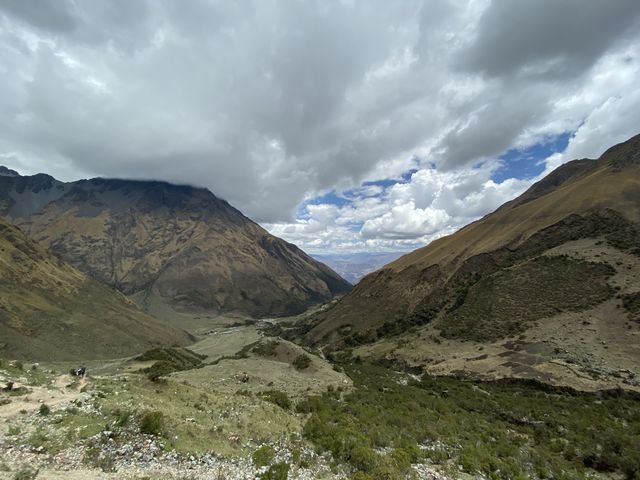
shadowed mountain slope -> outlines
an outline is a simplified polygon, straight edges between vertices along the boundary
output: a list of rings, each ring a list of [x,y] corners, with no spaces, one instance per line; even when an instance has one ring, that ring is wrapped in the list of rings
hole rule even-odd
[[[128,356],[159,345],[186,345],[192,340],[186,332],[175,328],[142,312],[122,294],[97,283],[29,239],[17,228],[0,219],[0,356],[36,360],[77,360]]]
[[[153,181],[133,181],[96,178],[69,183],[60,182],[47,175],[20,176],[6,169],[0,172],[0,212],[32,238],[84,272],[134,298],[144,308],[160,316],[167,308],[187,311],[234,312],[255,316],[266,316],[299,313],[310,305],[326,301],[349,290],[350,285],[324,264],[314,260],[295,246],[273,236],[234,208],[205,189]]]

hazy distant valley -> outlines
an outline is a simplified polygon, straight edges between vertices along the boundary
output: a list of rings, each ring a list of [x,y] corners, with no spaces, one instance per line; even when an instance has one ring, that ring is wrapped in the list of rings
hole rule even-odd
[[[368,274],[395,260],[406,253],[404,252],[374,252],[370,253],[364,252],[357,252],[353,253],[311,254],[314,258],[328,265],[350,283],[355,284],[361,279]]]

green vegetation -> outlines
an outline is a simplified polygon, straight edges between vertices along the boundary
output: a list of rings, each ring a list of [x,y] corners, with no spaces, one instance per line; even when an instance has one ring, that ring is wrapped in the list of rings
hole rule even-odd
[[[578,393],[570,389],[553,388],[533,381],[502,381],[482,383],[442,377],[411,381],[405,387],[398,383],[400,374],[375,366],[363,364],[344,367],[357,388],[344,396],[334,390],[299,403],[297,410],[311,412],[303,434],[320,449],[331,451],[336,458],[351,465],[359,478],[391,479],[402,478],[411,463],[424,459],[455,471],[459,465],[470,474],[482,474],[492,479],[537,478],[581,478],[590,469],[602,472],[618,472],[628,479],[637,479],[640,471],[640,397],[617,391],[600,394]]]
[[[622,296],[623,303],[623,307],[629,312],[629,319],[631,320],[640,322],[640,291]]]
[[[295,358],[292,364],[298,370],[304,370],[308,368],[311,364],[311,359],[308,355],[304,354],[301,354]]]
[[[51,412],[50,407],[43,403],[43,404],[40,405],[39,410],[39,414],[42,416],[46,416],[50,414]]]
[[[268,445],[264,445],[253,453],[252,458],[254,464],[259,467],[266,466],[271,464],[275,458],[276,451],[270,446]]]
[[[140,431],[143,433],[157,436],[161,436],[164,431],[164,417],[162,412],[156,411],[151,411],[143,414],[140,420]]]
[[[104,472],[116,472],[116,467],[114,458],[110,455],[105,454],[100,447],[96,446],[92,446],[86,450],[83,460],[83,463],[91,467],[99,469]]]
[[[267,357],[271,357],[276,355],[277,348],[280,344],[280,342],[273,340],[269,340],[264,342],[260,342],[253,347],[252,350],[256,355]]]
[[[15,480],[33,480],[38,476],[39,470],[28,467],[24,467],[17,471],[12,478]]]
[[[456,297],[454,305],[439,323],[443,337],[480,341],[490,341],[519,333],[524,330],[529,322],[556,314],[561,311],[581,311],[604,301],[613,294],[607,283],[607,278],[615,273],[614,269],[607,264],[582,261],[563,256],[541,256],[481,279],[470,287],[462,289]]]
[[[291,407],[291,402],[288,396],[285,392],[281,391],[273,390],[268,390],[270,391],[265,391],[260,394],[264,399],[279,406],[280,407],[288,411]]]
[[[135,358],[139,361],[144,361],[157,360],[154,364],[144,370],[150,380],[155,381],[174,372],[187,370],[195,368],[200,368],[205,365],[202,361],[206,356],[198,354],[186,348],[156,348],[147,351]]]
[[[273,465],[264,473],[260,476],[260,480],[287,480],[288,476],[289,468],[289,464],[285,463],[279,463]]]

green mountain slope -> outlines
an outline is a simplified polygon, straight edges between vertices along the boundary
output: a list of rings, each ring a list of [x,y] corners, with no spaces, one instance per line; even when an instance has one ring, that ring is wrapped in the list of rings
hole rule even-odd
[[[192,341],[188,334],[142,312],[129,300],[121,294],[97,283],[29,239],[19,229],[0,220],[0,356],[36,360],[76,360],[127,356],[160,345],[184,345]]]

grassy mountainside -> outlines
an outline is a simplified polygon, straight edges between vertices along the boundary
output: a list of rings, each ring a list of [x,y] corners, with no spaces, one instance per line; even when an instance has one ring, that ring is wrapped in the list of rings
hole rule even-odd
[[[84,272],[136,299],[146,309],[160,314],[166,306],[185,311],[236,312],[253,316],[263,316],[299,313],[312,304],[326,301],[349,290],[350,285],[325,265],[312,259],[295,246],[273,236],[208,190],[165,183],[99,179],[63,183],[43,174],[27,177],[0,174],[0,212],[25,231],[28,235]]]
[[[377,344],[379,348],[361,347],[361,353],[392,357],[401,350],[416,363],[441,362],[445,357],[443,344],[451,357],[467,348],[459,342],[471,341],[480,344],[498,344],[525,334],[543,324],[558,325],[561,319],[571,324],[575,334],[588,329],[590,323],[620,333],[602,355],[615,357],[618,366],[640,361],[640,349],[636,348],[640,328],[633,300],[640,290],[640,135],[609,150],[598,160],[578,160],[562,166],[532,187],[520,197],[504,205],[493,213],[451,235],[407,255],[366,277],[343,299],[314,318],[305,338],[312,343],[346,347]],[[414,355],[397,345],[416,340],[415,351],[443,350],[438,360],[427,355]],[[551,338],[549,333],[539,332],[537,341],[551,343],[564,350],[560,338]],[[552,348],[544,350],[543,358],[554,357]],[[603,335],[583,342],[601,342]],[[508,348],[495,351],[508,357]]]
[[[75,360],[126,356],[160,345],[185,345],[191,340],[187,334],[145,314],[123,295],[97,283],[29,239],[15,227],[0,220],[0,356],[12,358],[26,358],[34,360]]]

